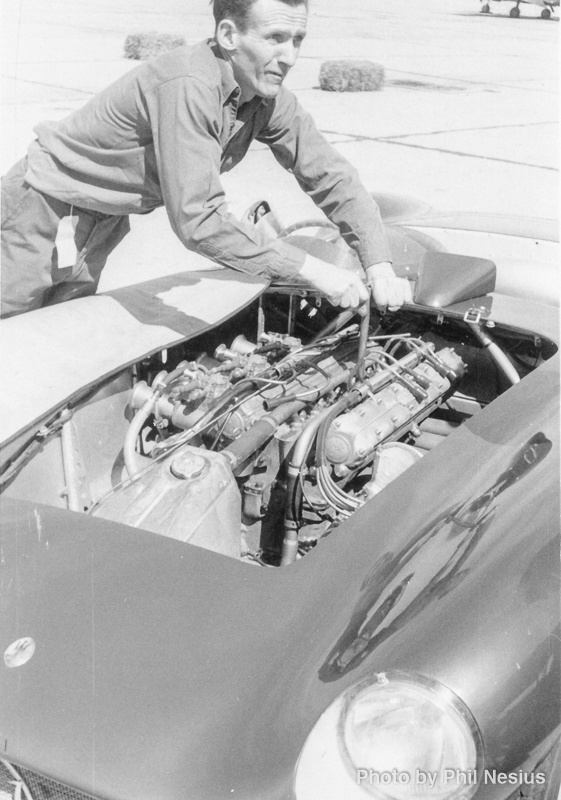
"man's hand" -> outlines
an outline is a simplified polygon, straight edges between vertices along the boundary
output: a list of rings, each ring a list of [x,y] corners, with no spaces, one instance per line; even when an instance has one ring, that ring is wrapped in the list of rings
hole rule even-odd
[[[406,279],[397,277],[394,272],[390,262],[382,262],[366,268],[367,281],[372,291],[372,297],[375,304],[379,310],[385,312],[386,310],[393,311],[398,310],[403,304],[412,302],[412,291],[410,282]]]
[[[334,305],[366,312],[366,305],[369,299],[369,292],[359,276],[355,273],[335,266],[314,257],[307,255],[300,273],[301,278],[320,292]]]

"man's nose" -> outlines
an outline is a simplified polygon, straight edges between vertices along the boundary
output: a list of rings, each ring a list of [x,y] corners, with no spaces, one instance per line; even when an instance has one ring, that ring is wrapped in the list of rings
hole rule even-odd
[[[290,68],[295,64],[299,54],[299,48],[295,46],[291,39],[282,44],[278,57],[278,61]]]

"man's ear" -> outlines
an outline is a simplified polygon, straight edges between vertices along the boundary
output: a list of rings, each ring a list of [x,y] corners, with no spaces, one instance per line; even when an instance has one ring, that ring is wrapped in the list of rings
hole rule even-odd
[[[215,36],[217,42],[223,50],[231,52],[237,49],[238,45],[238,29],[234,21],[224,18],[217,24]]]

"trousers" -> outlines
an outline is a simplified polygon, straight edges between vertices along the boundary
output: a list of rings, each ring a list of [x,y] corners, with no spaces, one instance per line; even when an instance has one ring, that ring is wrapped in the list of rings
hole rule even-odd
[[[1,277],[2,293],[0,317],[8,317],[48,305],[95,293],[108,256],[130,230],[128,215],[110,215],[72,206],[33,189],[25,180],[27,161],[24,157],[2,179],[2,207],[1,236],[2,272]],[[56,243],[60,225],[64,217],[72,217],[74,225],[72,252],[76,254],[73,263],[60,262]]]

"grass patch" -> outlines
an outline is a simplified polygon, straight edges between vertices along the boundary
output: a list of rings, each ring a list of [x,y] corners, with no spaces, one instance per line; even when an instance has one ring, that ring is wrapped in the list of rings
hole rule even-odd
[[[173,34],[152,31],[144,33],[132,34],[128,35],[125,41],[124,48],[125,57],[134,60],[146,60],[185,44],[185,40],[183,37]]]
[[[319,76],[320,88],[325,91],[347,92],[380,91],[384,82],[384,68],[379,64],[367,61],[354,61],[338,60],[324,62],[321,67]]]

